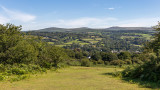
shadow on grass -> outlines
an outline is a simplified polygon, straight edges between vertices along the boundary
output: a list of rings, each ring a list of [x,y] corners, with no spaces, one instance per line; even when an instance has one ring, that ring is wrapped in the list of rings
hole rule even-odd
[[[109,75],[114,76],[114,74],[112,73],[103,73],[100,75]]]
[[[154,89],[158,89],[159,90],[160,88],[160,81],[159,83],[147,81],[143,81],[139,79],[127,78],[121,78],[121,80],[122,80],[129,83],[133,84],[137,84],[141,86],[139,87],[142,87]],[[100,75],[109,75],[115,77],[116,77],[114,73],[103,73]]]

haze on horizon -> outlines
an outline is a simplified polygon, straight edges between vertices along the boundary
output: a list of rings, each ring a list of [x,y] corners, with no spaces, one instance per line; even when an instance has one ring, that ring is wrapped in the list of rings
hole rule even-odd
[[[33,30],[45,28],[50,27],[71,28],[85,27],[94,28],[106,28],[114,26],[129,27],[150,27],[156,25],[157,23],[160,19],[160,11],[159,13],[160,8],[159,6],[160,0],[42,0],[0,0],[0,24],[11,23],[15,24],[16,25],[21,25],[23,26],[23,30]]]

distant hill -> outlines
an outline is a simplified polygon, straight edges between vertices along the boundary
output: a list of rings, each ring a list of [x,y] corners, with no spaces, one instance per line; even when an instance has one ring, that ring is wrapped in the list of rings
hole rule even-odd
[[[32,30],[30,31],[43,32],[84,32],[95,31],[99,30],[97,31],[101,30],[105,31],[106,30],[117,30],[115,31],[120,30],[154,30],[152,28],[148,27],[115,27],[103,28],[99,29],[93,28],[84,27],[78,28],[64,28],[50,27],[51,28],[47,28],[36,30]]]
[[[109,27],[111,28],[106,28],[106,30],[154,30],[150,27]]]

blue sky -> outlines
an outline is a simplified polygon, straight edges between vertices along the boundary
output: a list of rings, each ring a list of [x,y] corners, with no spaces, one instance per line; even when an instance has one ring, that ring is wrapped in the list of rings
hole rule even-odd
[[[22,25],[23,26],[23,30],[28,30],[39,29],[48,27],[52,27],[73,28],[82,27],[99,28],[105,28],[113,26],[137,27],[148,27],[156,25],[159,20],[160,22],[160,5],[159,7],[160,0],[0,0],[0,24],[11,23],[18,25]]]

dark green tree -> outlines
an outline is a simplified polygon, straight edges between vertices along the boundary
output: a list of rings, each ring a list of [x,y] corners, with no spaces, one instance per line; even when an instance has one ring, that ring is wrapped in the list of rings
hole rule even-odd
[[[102,53],[101,56],[102,56],[102,60],[105,61],[109,61],[118,60],[118,58],[116,54],[114,53]]]
[[[101,56],[100,53],[97,52],[91,55],[91,59],[96,60],[96,61],[101,60]]]
[[[118,54],[118,58],[122,60],[131,59],[131,55],[130,52],[121,52]]]

